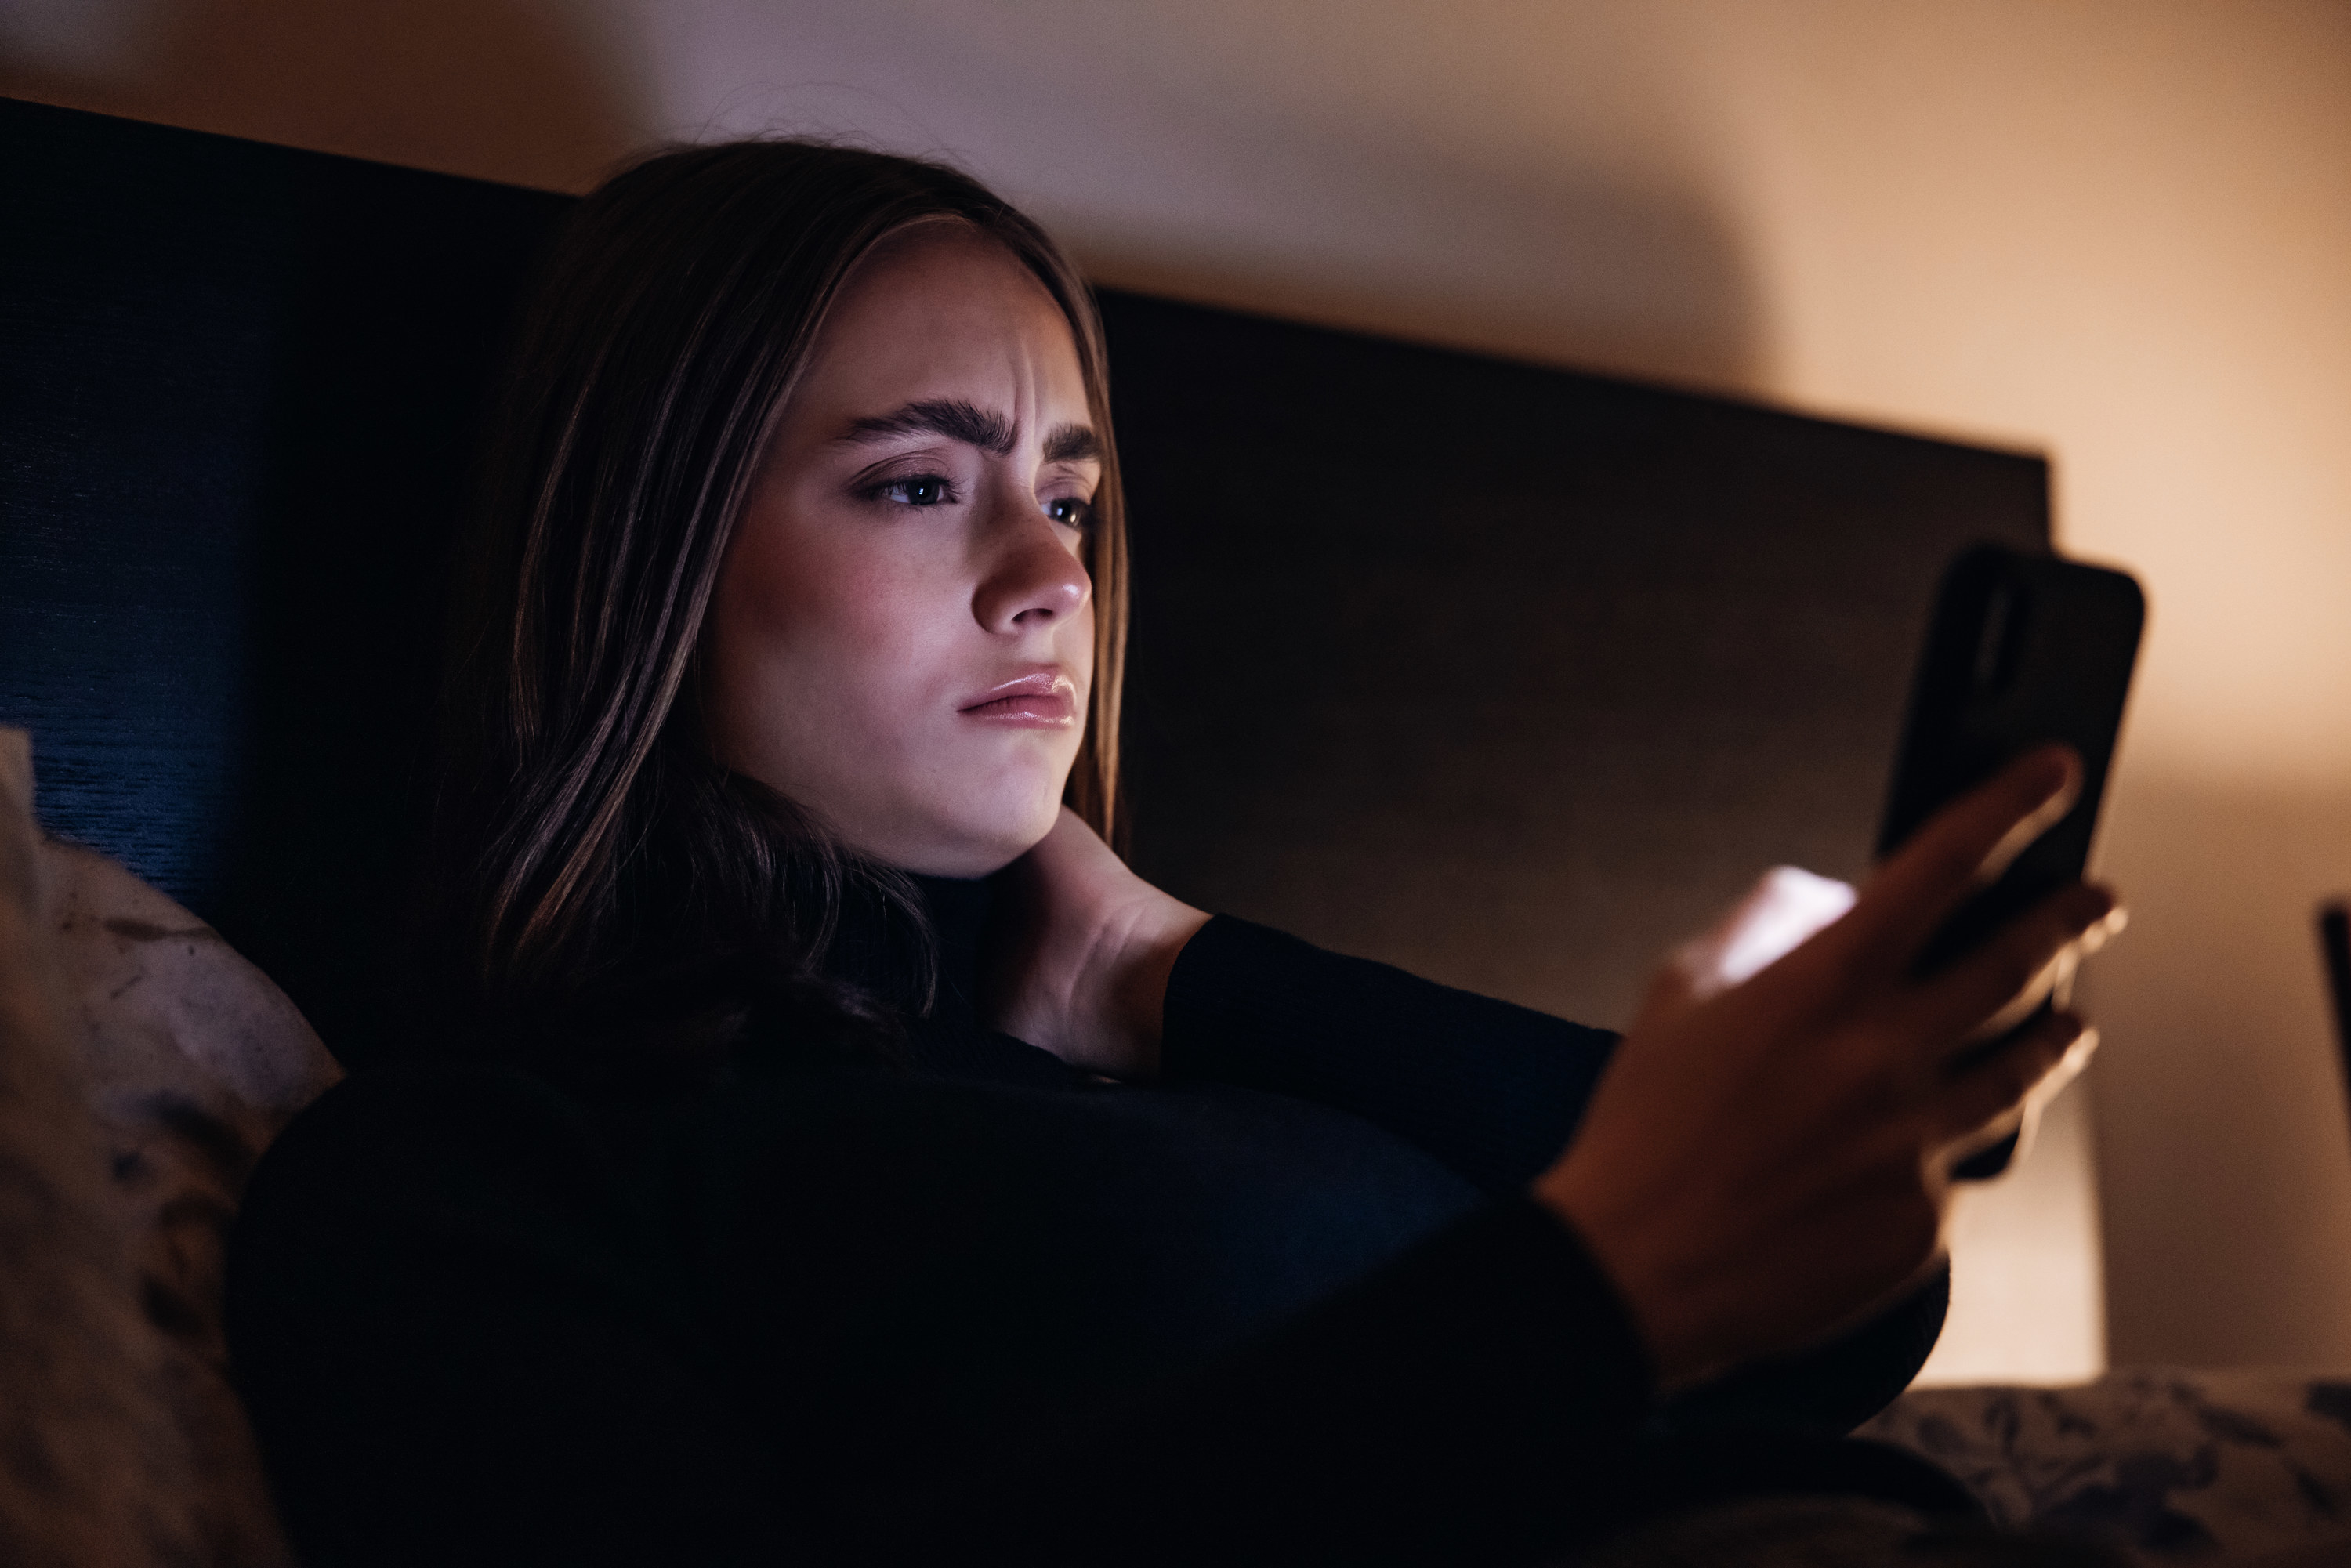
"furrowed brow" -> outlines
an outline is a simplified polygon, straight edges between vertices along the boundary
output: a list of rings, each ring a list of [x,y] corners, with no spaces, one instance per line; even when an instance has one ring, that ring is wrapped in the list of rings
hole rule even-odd
[[[856,442],[877,441],[916,433],[935,434],[981,449],[999,457],[1009,455],[1016,444],[1017,431],[1012,422],[1002,414],[960,400],[928,400],[907,403],[887,414],[853,421],[845,438]]]
[[[1099,459],[1102,455],[1101,444],[1092,429],[1082,425],[1070,424],[1058,427],[1046,439],[1043,449],[1043,460],[1048,463],[1072,462]]]

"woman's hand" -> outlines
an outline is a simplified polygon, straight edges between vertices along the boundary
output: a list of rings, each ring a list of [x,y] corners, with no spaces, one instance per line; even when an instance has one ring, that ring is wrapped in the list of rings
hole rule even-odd
[[[1149,1078],[1157,1074],[1165,989],[1178,954],[1210,916],[1164,894],[1139,877],[1066,806],[1046,838],[1002,874],[1008,899],[1003,947],[990,966],[989,1020],[995,1027],[1092,1071],[1122,1078]]]
[[[1954,1070],[1955,1056],[2030,1012],[2077,960],[2120,927],[2121,915],[2107,892],[2078,883],[2056,893],[1964,959],[1922,981],[1910,977],[1914,957],[1946,914],[2065,812],[2078,789],[2079,765],[2060,747],[2029,755],[1937,816],[1878,872],[1849,912],[1745,981],[1713,992],[1662,979],[1599,1086],[1573,1145],[1535,1184],[1535,1195],[1573,1224],[1624,1295],[1668,1388],[1815,1340],[1891,1298],[1928,1266],[1938,1250],[1951,1163],[2006,1134],[2033,1092],[2051,1092],[2085,1062],[2095,1038],[2071,1012],[2052,1010],[1985,1058]]]

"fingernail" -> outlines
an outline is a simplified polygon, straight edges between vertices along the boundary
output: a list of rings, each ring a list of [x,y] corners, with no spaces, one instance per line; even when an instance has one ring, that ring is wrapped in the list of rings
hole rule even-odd
[[[2127,923],[2127,916],[2120,906],[2116,906],[2098,919],[2086,925],[2074,944],[2075,950],[2082,957],[2099,952]]]
[[[2047,802],[2066,792],[2078,782],[2080,771],[2072,750],[2061,745],[2051,745],[2036,748],[2019,760],[2017,766],[2024,782],[2035,792],[2039,801]]]

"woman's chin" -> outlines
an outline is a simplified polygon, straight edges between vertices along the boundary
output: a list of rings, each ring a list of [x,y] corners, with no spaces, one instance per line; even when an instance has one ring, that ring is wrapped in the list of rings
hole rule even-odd
[[[1005,812],[930,824],[925,831],[893,835],[894,842],[880,847],[876,858],[911,873],[968,879],[990,875],[1016,861],[1045,838],[1059,819],[1059,792],[1040,803],[1026,803]]]

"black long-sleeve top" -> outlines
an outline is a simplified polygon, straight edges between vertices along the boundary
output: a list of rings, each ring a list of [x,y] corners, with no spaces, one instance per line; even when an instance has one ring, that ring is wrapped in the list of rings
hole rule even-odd
[[[332,1091],[283,1134],[256,1174],[232,1248],[228,1323],[236,1366],[295,1538],[309,1563],[1497,1562],[1525,1561],[1678,1492],[1781,1485],[1943,1500],[1935,1479],[1828,1437],[1865,1418],[1908,1381],[1941,1322],[1939,1288],[1829,1350],[1661,1406],[1637,1330],[1574,1234],[1523,1193],[1570,1138],[1614,1038],[1219,917],[1191,940],[1170,977],[1159,1085],[1111,1085],[978,1025],[968,1006],[973,896],[930,887],[950,982],[895,1064],[746,1046],[717,1082],[616,1123],[598,1099],[542,1071],[487,1063],[375,1070]]]

